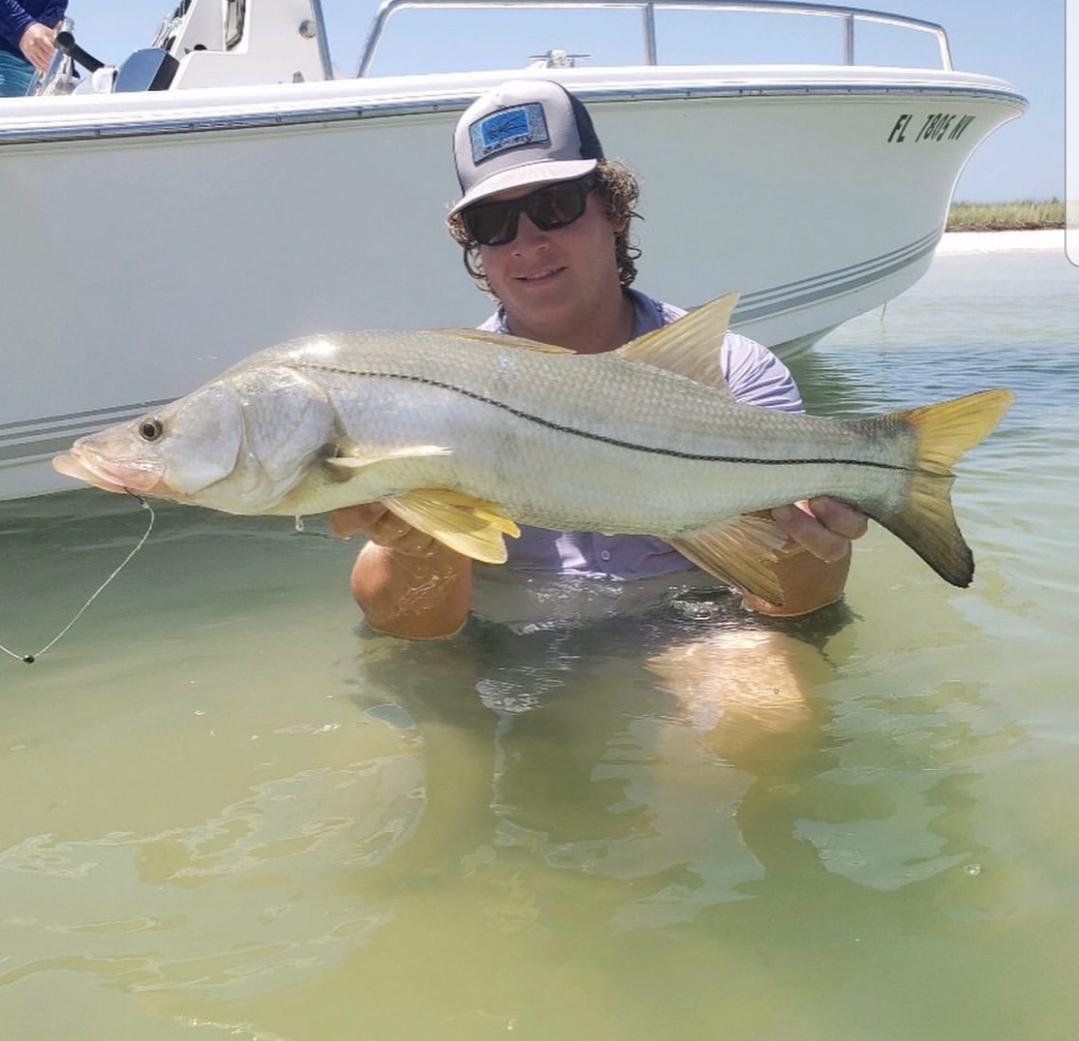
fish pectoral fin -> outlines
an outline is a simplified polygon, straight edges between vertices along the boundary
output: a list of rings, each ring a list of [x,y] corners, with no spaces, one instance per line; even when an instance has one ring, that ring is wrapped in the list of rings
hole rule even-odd
[[[426,445],[417,445],[398,449],[369,452],[356,448],[340,448],[339,454],[327,457],[323,461],[326,467],[342,476],[348,476],[383,462],[412,458],[452,455],[451,449],[442,446]]]
[[[789,552],[787,534],[771,519],[758,515],[743,515],[713,527],[697,530],[687,535],[667,540],[674,549],[712,575],[776,606],[782,606],[785,601],[774,565]]]
[[[525,349],[543,353],[556,353],[573,354],[578,353],[568,348],[547,344],[525,338],[482,330],[457,328],[441,330],[445,335],[492,344],[502,347]]]
[[[503,563],[508,559],[503,535],[518,537],[521,532],[515,522],[507,517],[500,506],[459,491],[443,489],[417,489],[400,496],[389,497],[381,500],[388,509],[402,520],[458,553],[486,563]]]
[[[641,336],[613,352],[613,356],[625,361],[649,365],[673,372],[716,389],[730,392],[717,358],[717,351],[729,327],[730,319],[739,298],[738,293],[729,293],[694,310],[674,322]]]

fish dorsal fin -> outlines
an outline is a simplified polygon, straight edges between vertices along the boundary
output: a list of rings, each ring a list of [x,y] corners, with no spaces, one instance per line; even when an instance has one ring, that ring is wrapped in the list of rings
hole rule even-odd
[[[354,447],[340,447],[337,455],[329,456],[323,460],[324,465],[332,472],[343,478],[347,478],[360,471],[381,463],[403,459],[451,455],[451,450],[447,447],[431,445],[416,445],[389,450],[367,451]]]
[[[626,361],[646,364],[671,371],[712,387],[730,392],[717,359],[717,351],[729,326],[730,318],[739,298],[738,293],[729,293],[692,311],[674,322],[641,336],[615,351],[614,355]]]
[[[525,349],[545,353],[556,353],[573,354],[577,352],[567,348],[543,343],[512,335],[475,329],[446,329],[440,331],[446,335],[492,344],[503,347]]]
[[[415,489],[402,495],[381,499],[382,503],[393,513],[408,524],[430,536],[445,546],[473,559],[489,563],[505,563],[507,556],[503,534],[518,537],[520,533],[518,526],[506,516],[499,505],[479,499],[462,492],[443,489]]]
[[[718,525],[693,532],[688,535],[668,540],[671,546],[688,559],[716,577],[777,606],[782,606],[784,600],[774,564],[789,552],[787,535],[772,519],[756,515],[743,515]]]

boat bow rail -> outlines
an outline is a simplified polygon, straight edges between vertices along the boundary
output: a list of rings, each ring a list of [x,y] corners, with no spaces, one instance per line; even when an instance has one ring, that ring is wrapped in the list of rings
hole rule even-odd
[[[362,77],[369,74],[387,25],[395,14],[407,9],[591,9],[639,10],[642,15],[643,44],[647,65],[659,65],[655,15],[657,10],[684,11],[709,10],[748,13],[784,14],[831,18],[843,21],[844,65],[855,65],[855,30],[859,22],[870,22],[931,34],[936,38],[943,70],[953,69],[947,31],[939,24],[876,10],[824,4],[794,2],[790,0],[384,0],[376,15],[360,59],[357,76]]]
[[[532,64],[526,68],[436,74],[372,76],[369,71],[390,18],[404,9],[633,9],[643,13],[645,64],[630,67],[557,67],[558,78],[589,102],[601,102],[731,97],[939,95],[991,98],[1010,102],[1020,113],[1027,101],[1004,80],[954,70],[946,30],[936,23],[869,9],[782,0],[384,0],[364,45],[357,78],[241,83],[229,77],[214,85],[192,86],[192,80],[179,75],[171,89],[123,93],[78,93],[61,98],[31,98],[18,109],[9,102],[0,107],[0,145],[229,131],[460,111],[484,90],[512,76],[552,75],[552,70]],[[843,63],[830,64],[766,65],[662,65],[658,63],[655,14],[665,11],[765,12],[840,20],[844,29]],[[933,36],[939,51],[939,67],[909,66],[893,68],[855,64],[855,26],[865,22],[899,27]],[[299,32],[315,35],[329,67],[319,0],[299,0]],[[228,62],[236,55],[203,50],[182,57],[182,68],[193,60]],[[175,50],[180,29],[163,27],[155,41]],[[201,5],[193,2],[181,21],[187,33]],[[260,25],[249,13],[239,25],[248,34]],[[287,16],[293,33],[296,11]]]

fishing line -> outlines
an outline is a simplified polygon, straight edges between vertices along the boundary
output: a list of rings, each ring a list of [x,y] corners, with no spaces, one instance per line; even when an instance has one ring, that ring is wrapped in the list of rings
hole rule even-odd
[[[299,515],[294,515],[294,532],[299,535],[310,538],[310,537],[326,539],[336,542],[341,540],[323,532],[309,531],[306,528],[304,516]]]
[[[138,500],[141,507],[150,513],[148,528],[137,544],[91,596],[71,620],[48,644],[35,654],[19,655],[0,643],[0,651],[27,664],[32,664],[59,641],[74,625],[91,604],[129,562],[145,543],[150,535],[155,523],[155,512],[146,500],[125,489],[129,495]]]

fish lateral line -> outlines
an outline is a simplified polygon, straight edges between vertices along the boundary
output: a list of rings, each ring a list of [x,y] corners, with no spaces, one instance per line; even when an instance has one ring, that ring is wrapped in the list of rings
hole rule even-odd
[[[421,376],[373,371],[365,371],[311,363],[294,363],[294,367],[363,378],[379,378],[404,381],[454,392],[474,401],[501,409],[517,417],[555,431],[634,451],[693,461],[769,466],[828,465],[843,465],[912,473],[911,468],[891,463],[831,457],[796,459],[775,459],[695,453],[644,445],[564,425],[518,409],[505,402],[483,396],[465,388]]]

